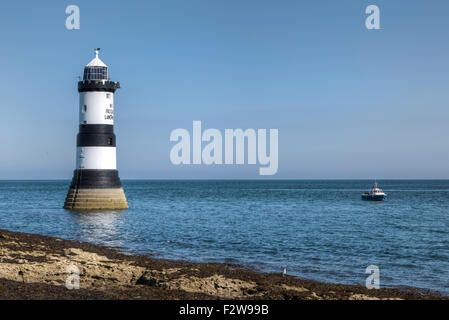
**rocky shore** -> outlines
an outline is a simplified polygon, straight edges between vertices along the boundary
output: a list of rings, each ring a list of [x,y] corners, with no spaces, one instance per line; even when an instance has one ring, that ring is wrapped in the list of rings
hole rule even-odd
[[[448,298],[415,289],[389,289],[369,290],[361,286],[331,284],[299,279],[288,275],[259,273],[241,266],[222,263],[197,263],[156,259],[145,255],[132,256],[123,254],[113,249],[80,242],[29,234],[0,230],[0,299],[274,299],[278,300],[303,299],[311,300],[328,299],[360,300],[397,299],[448,299]],[[66,281],[70,275],[67,271],[68,266],[79,270],[79,289],[66,289]]]

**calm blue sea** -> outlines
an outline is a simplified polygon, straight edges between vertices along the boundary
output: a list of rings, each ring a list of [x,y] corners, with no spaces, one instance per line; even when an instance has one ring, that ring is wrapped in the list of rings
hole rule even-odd
[[[351,180],[243,181],[124,181],[123,185],[130,205],[130,210],[120,212],[76,213],[61,209],[70,181],[0,181],[0,229],[40,234],[85,241],[119,248],[126,253],[144,253],[172,259],[239,263],[261,271],[281,272],[285,266],[288,274],[319,281],[365,285],[367,265],[377,265],[380,269],[380,283],[382,287],[411,286],[439,291],[449,295],[449,180],[419,181],[378,181],[389,197],[385,202],[365,202],[360,199],[360,194],[371,187],[372,181]]]

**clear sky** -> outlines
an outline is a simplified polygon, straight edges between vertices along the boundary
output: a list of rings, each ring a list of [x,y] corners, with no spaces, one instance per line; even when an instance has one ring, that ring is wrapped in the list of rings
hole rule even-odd
[[[279,172],[273,178],[449,178],[449,0],[400,0],[278,1],[249,0],[109,1],[16,1],[3,2],[0,14],[1,45],[0,54],[1,75],[0,80],[0,179],[36,179],[71,178],[75,163],[75,148],[78,129],[78,105],[77,78],[92,58],[94,48],[101,47],[100,57],[110,68],[110,77],[122,85],[115,98],[115,130],[117,137],[118,166],[121,178],[258,178],[259,165],[229,166],[173,166],[168,155],[173,144],[169,139],[170,132],[178,127],[192,130],[192,120],[201,120],[204,128],[275,128],[279,129]],[[379,5],[381,12],[381,30],[366,30],[365,25],[365,8],[371,4]],[[71,4],[79,5],[81,15],[81,30],[67,30],[65,8]]]

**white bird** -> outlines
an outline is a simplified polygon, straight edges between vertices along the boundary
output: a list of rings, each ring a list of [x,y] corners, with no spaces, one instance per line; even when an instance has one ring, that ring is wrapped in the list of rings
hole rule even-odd
[[[286,267],[285,269],[284,267],[283,270],[282,275],[285,276],[287,271]]]

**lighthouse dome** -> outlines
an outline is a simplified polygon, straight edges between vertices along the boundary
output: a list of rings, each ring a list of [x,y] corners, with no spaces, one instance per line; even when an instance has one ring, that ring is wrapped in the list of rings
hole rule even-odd
[[[84,71],[84,75],[83,79],[86,80],[108,80],[108,68],[107,66],[98,56],[100,48],[96,49],[95,50],[95,58],[93,59],[85,66]]]

